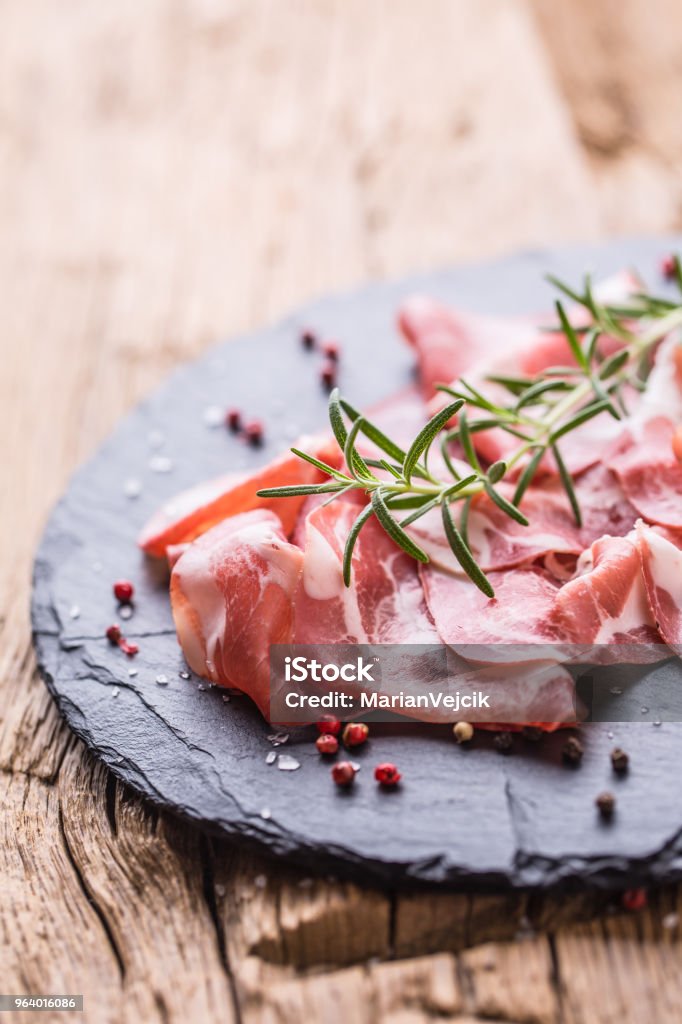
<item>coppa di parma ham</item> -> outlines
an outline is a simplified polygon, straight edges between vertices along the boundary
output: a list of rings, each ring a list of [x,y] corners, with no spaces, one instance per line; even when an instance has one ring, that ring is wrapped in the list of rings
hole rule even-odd
[[[490,465],[514,452],[547,412],[542,401],[528,402],[520,433],[485,428],[430,454],[428,469],[404,453],[434,410],[430,403],[435,382],[463,375],[483,392],[490,374],[503,377],[487,392],[493,413],[509,380],[537,390],[547,368],[563,364],[562,395],[580,378],[592,321],[582,311],[580,336],[564,329],[539,330],[531,319],[502,321],[446,309],[425,298],[406,303],[400,312],[400,327],[417,353],[421,392],[408,391],[382,404],[375,416],[381,430],[395,438],[387,449],[376,431],[358,441],[358,452],[368,459],[372,470],[340,483],[338,495],[308,493],[331,477],[323,468],[286,453],[253,474],[224,477],[184,492],[156,514],[142,532],[139,543],[148,555],[167,558],[171,568],[171,600],[180,643],[191,669],[214,682],[248,692],[266,717],[269,709],[269,651],[272,643],[445,645],[454,655],[452,685],[479,677],[496,686],[506,665],[503,709],[526,708],[528,721],[535,721],[542,705],[548,727],[574,720],[572,682],[559,662],[580,660],[580,651],[598,650],[595,660],[649,661],[682,650],[682,469],[673,441],[682,420],[681,346],[676,330],[663,330],[647,350],[653,365],[645,390],[628,378],[617,396],[605,372],[594,385],[597,398],[609,390],[594,414],[560,434],[563,460],[530,442],[510,468]],[[425,513],[398,524],[453,467],[456,480],[484,480],[467,503],[466,527],[453,500],[452,519],[464,532],[457,541],[444,525],[439,497]],[[346,406],[347,423],[339,433],[338,406],[335,436],[303,439],[298,446],[339,474],[356,464],[343,440],[356,414]],[[589,358],[601,359],[600,367],[627,365],[630,331],[623,320],[612,335],[597,332]],[[611,298],[621,303],[637,283],[627,274],[610,282]],[[406,501],[403,512],[376,501],[382,489]],[[344,553],[350,533],[356,537],[350,564],[350,586],[344,582]],[[515,491],[536,450],[541,455],[519,498]],[[301,485],[301,493],[285,496],[269,493],[275,487]],[[447,719],[447,712],[414,712],[429,722]],[[476,416],[490,412],[479,404]]]

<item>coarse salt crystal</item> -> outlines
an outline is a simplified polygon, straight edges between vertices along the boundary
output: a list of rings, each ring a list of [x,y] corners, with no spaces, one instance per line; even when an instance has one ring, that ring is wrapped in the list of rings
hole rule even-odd
[[[139,497],[142,491],[142,486],[140,481],[136,478],[131,477],[131,478],[126,479],[123,485],[123,492],[126,497],[130,499],[135,499]]]
[[[206,408],[203,413],[203,421],[206,426],[213,429],[222,425],[224,421],[224,411],[219,407],[215,405],[211,405]]]
[[[163,456],[162,455],[150,457],[148,464],[151,471],[161,474],[171,472],[174,465],[172,459],[167,456]]]
[[[297,770],[301,766],[299,761],[287,754],[279,754],[277,764],[279,770],[288,771],[292,771]]]

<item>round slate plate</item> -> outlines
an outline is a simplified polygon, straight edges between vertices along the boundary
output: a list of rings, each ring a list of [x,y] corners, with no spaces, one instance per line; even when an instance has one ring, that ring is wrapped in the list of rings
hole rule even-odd
[[[141,557],[134,539],[149,514],[176,491],[215,474],[265,462],[304,430],[318,430],[326,425],[326,401],[317,381],[318,357],[301,351],[297,335],[304,324],[343,342],[342,389],[358,406],[366,406],[406,385],[411,380],[412,356],[395,332],[394,313],[400,298],[416,290],[479,311],[521,313],[549,307],[552,294],[542,277],[548,270],[576,283],[587,268],[601,275],[632,264],[655,275],[659,255],[672,243],[651,240],[524,254],[483,266],[458,268],[317,301],[279,325],[223,345],[173,374],[164,386],[128,416],[90,462],[76,474],[50,518],[35,564],[32,617],[39,667],[68,724],[116,775],[153,801],[205,827],[309,867],[390,885],[420,882],[487,887],[571,884],[624,885],[678,877],[682,868],[682,788],[678,782],[682,729],[680,724],[593,725],[585,729],[586,754],[577,771],[560,764],[561,737],[546,738],[536,747],[518,740],[512,757],[499,756],[485,736],[469,749],[456,748],[448,730],[404,727],[377,734],[357,756],[363,767],[352,793],[336,790],[305,729],[279,749],[300,761],[300,769],[288,772],[266,762],[272,731],[245,697],[231,697],[179,675],[185,668],[173,629],[164,573]],[[257,452],[203,419],[206,407],[233,405],[265,419],[268,444]],[[105,627],[118,616],[110,585],[119,576],[135,580],[138,601],[124,632],[140,644],[140,654],[131,661],[103,638]],[[381,792],[372,779],[372,765],[387,758],[398,762],[405,780],[399,791]],[[617,791],[616,821],[605,827],[596,817],[593,797],[606,787]],[[608,752],[618,742],[632,754],[632,772],[621,782],[611,775]],[[123,492],[129,477],[141,480],[142,493],[134,500]],[[161,473],[158,457],[172,459],[172,470]],[[644,702],[635,690],[627,699]]]

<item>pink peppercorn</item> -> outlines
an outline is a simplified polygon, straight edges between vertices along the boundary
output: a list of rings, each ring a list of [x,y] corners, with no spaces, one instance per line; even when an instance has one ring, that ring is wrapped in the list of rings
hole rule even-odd
[[[339,719],[330,714],[325,714],[317,721],[316,726],[320,734],[330,734],[336,736],[338,735],[341,729],[341,723]]]
[[[645,889],[641,888],[626,890],[622,897],[622,903],[624,908],[631,911],[641,911],[647,904],[647,894]]]
[[[377,765],[374,772],[375,778],[381,785],[388,787],[392,787],[398,784],[401,779],[401,775],[395,764],[388,762]]]
[[[111,624],[106,631],[106,637],[112,645],[118,645],[121,639],[121,632],[119,624]]]
[[[233,432],[237,432],[241,426],[241,414],[239,410],[234,408],[232,408],[227,411],[225,418],[226,427]]]
[[[323,343],[322,350],[323,354],[330,360],[334,362],[338,362],[340,355],[340,345],[335,341],[330,340]]]
[[[331,775],[335,784],[342,787],[347,787],[353,784],[357,770],[351,762],[347,761],[342,761],[335,764],[331,770]]]
[[[660,262],[660,271],[662,276],[667,280],[674,280],[676,273],[676,259],[674,254],[670,253],[663,257]]]
[[[260,445],[262,443],[264,432],[262,423],[256,419],[247,423],[244,427],[244,436],[249,444],[255,447]]]
[[[114,597],[122,604],[130,604],[134,595],[134,588],[132,583],[126,580],[119,580],[114,583],[113,588]]]
[[[320,379],[323,385],[328,389],[333,387],[336,382],[337,371],[336,364],[333,360],[327,359],[323,365],[320,372]]]
[[[368,738],[369,730],[367,725],[363,723],[349,723],[345,728],[343,732],[343,741],[346,747],[355,747],[364,744]]]
[[[316,747],[320,754],[327,755],[335,755],[338,751],[339,745],[336,736],[326,733],[318,736],[316,740]]]

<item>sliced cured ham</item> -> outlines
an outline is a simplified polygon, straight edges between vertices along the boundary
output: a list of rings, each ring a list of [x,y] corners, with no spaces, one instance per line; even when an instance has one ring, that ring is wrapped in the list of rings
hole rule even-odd
[[[640,523],[637,529],[637,535],[647,596],[652,613],[662,638],[678,655],[682,657],[682,549],[660,531]]]
[[[305,554],[301,584],[296,602],[296,642],[315,644],[338,643],[367,643],[438,644],[439,638],[427,609],[417,570],[417,563],[394,544],[372,516],[363,528],[354,549],[351,587],[345,588],[342,572],[343,552],[347,536],[360,510],[356,504],[338,501],[315,509],[308,515],[305,525]]]
[[[554,637],[546,622],[559,588],[559,583],[539,567],[489,573],[488,577],[495,591],[495,598],[489,599],[465,576],[452,576],[430,565],[419,567],[427,603],[441,639],[468,659],[496,661],[547,659],[547,648],[541,649],[537,646],[550,644]]]
[[[582,516],[582,527],[580,533],[582,549],[587,548],[595,541],[606,534],[616,537],[626,536],[633,529],[638,518],[637,511],[627,498],[616,476],[603,464],[596,464],[575,481],[575,489]],[[545,484],[545,489],[556,489],[561,487],[559,481],[554,481],[549,485]]]
[[[190,545],[173,566],[170,589],[172,609],[179,641],[188,664],[194,672],[220,685],[242,689],[254,700],[264,717],[269,718],[270,687],[269,645],[293,642],[295,623],[294,600],[303,572],[303,552],[287,541],[279,518],[269,510],[254,510],[224,520]]]
[[[662,642],[648,601],[636,535],[629,538],[601,537],[579,559],[577,576],[564,585],[557,594],[547,619],[547,624],[561,642],[573,643],[582,647],[583,660],[603,661],[602,652],[596,649],[602,645],[619,645],[619,649],[613,656],[615,660],[646,662],[660,660]],[[579,660],[581,651],[576,651],[574,658]]]
[[[155,513],[143,529],[138,539],[139,546],[148,554],[157,557],[165,557],[169,546],[185,543],[193,540],[227,517],[255,509],[271,509],[277,513],[287,534],[293,530],[304,498],[259,498],[256,493],[261,488],[322,482],[326,477],[319,470],[287,451],[265,467],[246,474],[229,474],[200,484],[177,495]],[[332,438],[300,438],[297,446],[335,467],[340,464],[341,453]]]
[[[636,410],[606,459],[608,465],[618,478],[625,494],[641,516],[647,521],[676,529],[682,528],[682,465],[675,456],[672,445],[674,431],[682,422],[682,378],[680,354],[682,343],[675,333],[664,340],[659,347],[643,396]]]
[[[551,553],[557,553],[578,556],[585,546],[581,530],[577,526],[564,492],[558,486],[550,489],[530,488],[523,497],[522,510],[532,524],[529,528],[512,519],[484,494],[477,497],[472,504],[468,524],[468,538],[471,549],[479,565],[486,572],[526,565]],[[435,509],[414,523],[409,529],[410,534],[427,553],[435,566],[460,575],[461,569],[444,536],[440,509]],[[513,489],[502,485],[498,488],[510,498],[513,493]]]
[[[608,465],[617,477],[627,498],[641,516],[649,522],[676,529],[682,529],[682,464],[676,459],[672,449],[674,425],[667,417],[660,416],[649,420],[637,428],[636,435],[629,429],[623,432],[617,446],[608,457]]]
[[[429,398],[435,393],[435,384],[452,382],[480,361],[498,358],[508,359],[511,351],[528,344],[538,331],[534,322],[524,318],[507,318],[478,315],[447,307],[425,296],[415,296],[405,301],[398,312],[398,324],[404,336],[417,353],[419,379],[424,397]]]

